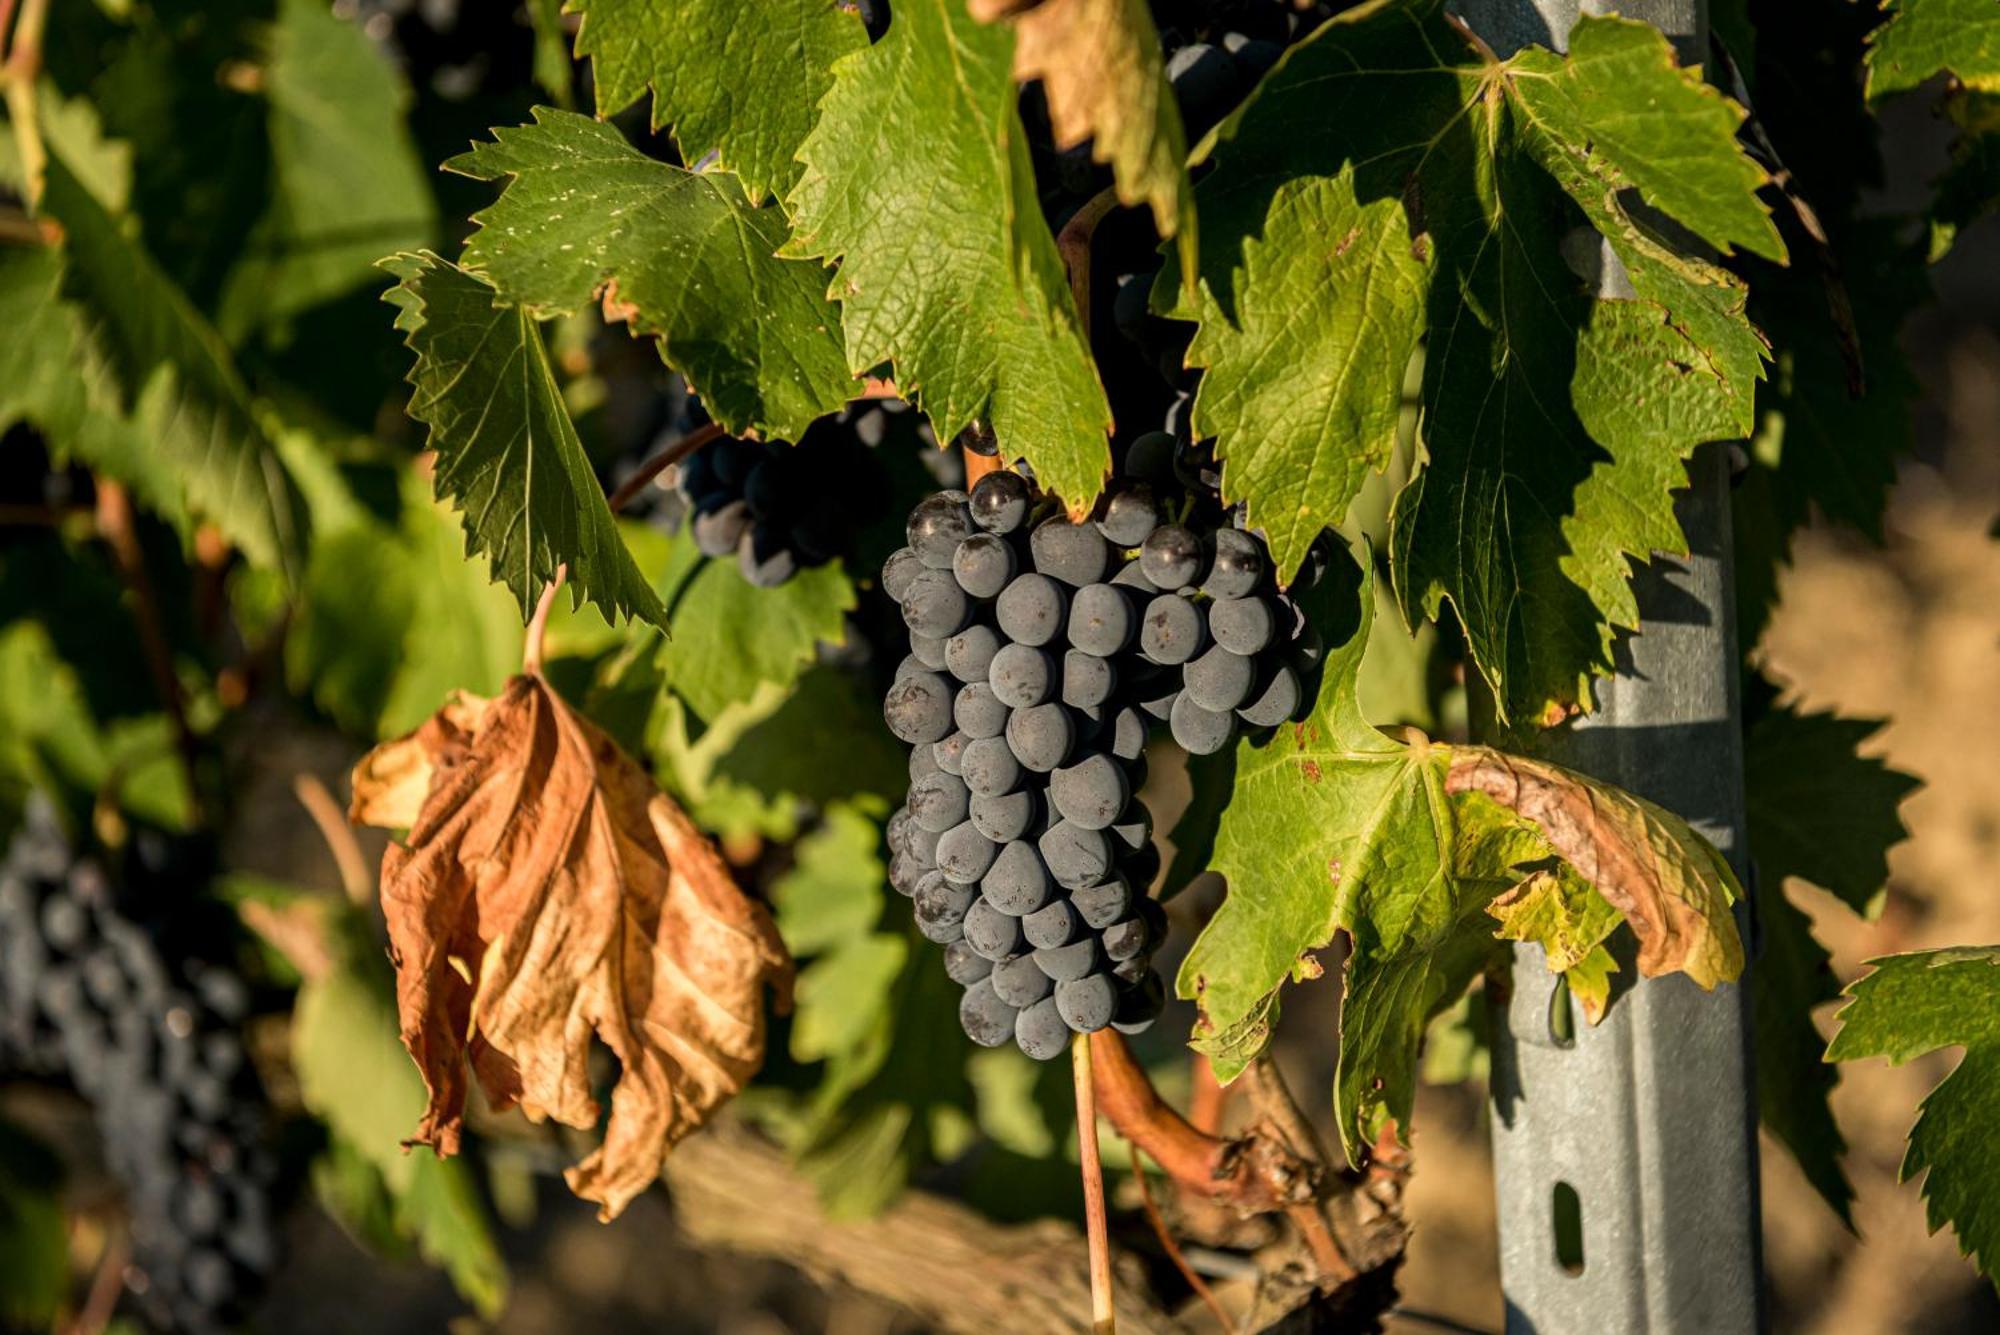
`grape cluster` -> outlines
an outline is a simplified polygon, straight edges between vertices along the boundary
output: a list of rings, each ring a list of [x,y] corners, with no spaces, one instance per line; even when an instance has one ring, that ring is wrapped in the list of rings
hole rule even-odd
[[[767,589],[788,581],[800,567],[823,564],[850,553],[857,532],[881,513],[886,475],[857,427],[863,415],[849,412],[816,421],[794,446],[720,437],[696,449],[679,465],[677,486],[692,512],[691,533],[697,548],[708,557],[735,555],[745,580]]]
[[[919,503],[908,524],[909,543],[885,563],[882,586],[900,605],[912,648],[887,695],[884,719],[911,751],[909,800],[890,823],[891,884],[912,900],[922,934],[944,946],[947,973],[965,988],[959,1017],[969,1037],[988,1047],[1013,1039],[1029,1056],[1046,1060],[1064,1051],[1070,1035],[1114,1026],[1129,1033],[1151,1026],[1165,997],[1150,957],[1165,936],[1165,914],[1147,892],[1158,867],[1149,811],[1136,794],[1144,778],[1147,719],[1141,704],[1158,693],[1167,672],[1131,652],[1141,629],[1124,532],[1115,522],[1071,524],[1014,472],[998,471],[981,478],[969,494],[945,490]]]
[[[242,978],[221,965],[177,958],[161,948],[162,934],[121,910],[101,863],[75,856],[48,807],[37,799],[0,862],[0,1068],[42,1075],[63,1074],[94,1107],[109,1167],[126,1188],[133,1252],[127,1283],[151,1320],[162,1328],[198,1332],[224,1329],[242,1317],[247,1300],[278,1260],[272,1203],[275,1161],[265,1148],[265,1106],[239,1034],[251,1000]],[[144,836],[134,842],[136,871],[166,862],[163,842]]]

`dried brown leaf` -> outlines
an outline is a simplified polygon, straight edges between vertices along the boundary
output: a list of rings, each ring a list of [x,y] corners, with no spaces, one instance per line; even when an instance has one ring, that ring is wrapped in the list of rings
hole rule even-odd
[[[602,1144],[566,1175],[572,1189],[611,1219],[656,1176],[662,1155],[740,1088],[763,1060],[765,986],[789,993],[791,964],[765,910],[743,894],[710,843],[610,738],[565,706],[542,678],[513,677],[498,698],[472,709],[462,696],[414,734],[371,751],[354,772],[355,810],[388,823],[407,814],[407,795],[422,773],[430,777],[406,841],[385,853],[381,886],[394,960],[403,1040],[424,1076],[430,1101],[413,1140],[450,1155],[458,1147],[470,1065],[490,1101],[577,1127],[594,1128],[600,1115],[589,1077],[593,1037],[607,1046],[620,1065]]]
[[[1016,35],[1014,74],[1020,81],[1042,79],[1056,146],[1065,149],[1093,139],[1093,158],[1111,165],[1120,202],[1150,204],[1161,237],[1179,236],[1184,280],[1192,285],[1196,248],[1194,204],[1186,169],[1186,134],[1165,78],[1158,36],[1144,0],[970,0],[970,13],[983,23],[1011,18]]]
[[[1743,950],[1728,906],[1742,893],[1733,872],[1712,846],[1680,818],[1648,801],[1561,767],[1480,747],[1454,748],[1445,787],[1452,794],[1480,793],[1534,824],[1552,848],[1630,924],[1639,942],[1638,967],[1648,977],[1681,970],[1705,989],[1740,976]]]
[[[447,700],[442,708],[410,734],[375,747],[358,762],[352,774],[349,818],[353,823],[391,829],[407,829],[414,825],[429,790],[438,759],[461,755],[491,700],[457,690]]]

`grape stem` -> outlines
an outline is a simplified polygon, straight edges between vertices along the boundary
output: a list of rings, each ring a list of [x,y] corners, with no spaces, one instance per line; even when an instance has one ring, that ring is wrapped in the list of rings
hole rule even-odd
[[[1091,245],[1096,227],[1117,203],[1115,187],[1107,187],[1080,207],[1064,225],[1056,239],[1057,250],[1066,267],[1083,337],[1087,345],[1090,335],[1090,287]]]
[[[1112,1268],[1097,1122],[1096,1092],[1092,1058],[1092,1043],[1088,1035],[1078,1034],[1072,1042],[1073,1074],[1089,1256],[1089,1271],[1094,1335],[1115,1335],[1115,1315],[1112,1282]]]
[[[111,1232],[92,1278],[83,1306],[66,1331],[66,1335],[100,1335],[110,1323],[124,1288],[124,1275],[131,1256],[129,1240],[121,1228]]]
[[[39,124],[36,89],[41,69],[41,50],[48,9],[48,0],[24,0],[0,69],[0,85],[4,85],[5,101],[15,132],[21,163],[25,197],[31,206],[39,203],[46,172],[46,152]],[[5,40],[15,0],[0,0],[0,40]]]
[[[523,673],[532,676],[540,676],[543,664],[543,648],[547,622],[551,614],[559,592],[566,579],[567,563],[558,565],[554,576],[548,583],[542,593],[525,632],[523,655]]]
[[[639,496],[661,473],[697,449],[725,434],[721,426],[711,422],[696,428],[651,456],[628,478],[609,495],[607,503],[615,514]]]
[[[343,891],[352,903],[365,906],[371,897],[372,879],[353,827],[325,784],[317,775],[302,771],[293,777],[294,794],[318,828],[338,869]]]
[[[190,724],[180,680],[174,668],[172,652],[137,534],[131,500],[122,484],[103,477],[95,478],[97,530],[112,552],[114,562],[130,597],[142,652],[156,692],[169,720],[188,790],[191,813],[199,824],[202,806],[199,773],[200,746]],[[23,11],[22,24],[28,23],[28,11]]]

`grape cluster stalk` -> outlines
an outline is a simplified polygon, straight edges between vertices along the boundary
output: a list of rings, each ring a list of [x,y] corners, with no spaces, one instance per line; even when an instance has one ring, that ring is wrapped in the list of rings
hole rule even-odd
[[[1073,522],[1017,472],[991,471],[970,490],[933,493],[910,514],[906,545],[885,562],[881,584],[901,610],[911,646],[885,699],[885,722],[910,749],[910,794],[888,827],[892,886],[911,899],[920,931],[945,949],[946,972],[964,987],[960,1022],[973,1041],[994,1047],[1010,1039],[1041,1061],[1063,1052],[1071,1033],[1144,1031],[1162,1011],[1165,991],[1151,958],[1166,936],[1166,914],[1149,892],[1160,866],[1142,788],[1149,735],[1162,723],[1189,752],[1218,751],[1241,727],[1270,728],[1297,713],[1315,649],[1295,603],[1274,593],[1268,559],[1256,536],[1228,526],[1225,512],[1171,442],[1161,434],[1127,456],[1127,469],[1087,521]]]
[[[66,1077],[94,1109],[108,1166],[124,1187],[134,1257],[124,1279],[143,1312],[158,1328],[202,1334],[234,1326],[279,1258],[273,1192],[277,1165],[267,1146],[266,1107],[240,1033],[251,1004],[243,978],[222,964],[179,957],[162,945],[163,933],[123,911],[100,862],[75,854],[46,803],[35,800],[0,863],[0,1073]],[[146,835],[134,840],[133,877],[176,875],[164,842]],[[177,887],[155,883],[137,886],[138,899],[172,893]]]

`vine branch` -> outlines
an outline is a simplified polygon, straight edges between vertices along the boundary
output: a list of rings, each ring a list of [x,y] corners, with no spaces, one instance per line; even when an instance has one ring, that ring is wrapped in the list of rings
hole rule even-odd
[[[163,708],[168,717],[187,784],[191,808],[198,818],[202,806],[199,773],[200,746],[189,722],[183,691],[173,663],[172,652],[138,538],[130,497],[121,483],[100,477],[95,480],[97,530],[112,552],[116,567],[128,593],[144,659]],[[24,9],[22,23],[29,20]]]
[[[1110,1247],[1102,1167],[1100,1158],[1091,1041],[1080,1033],[1071,1043],[1076,1116],[1085,1207],[1093,1335],[1116,1335]]]

